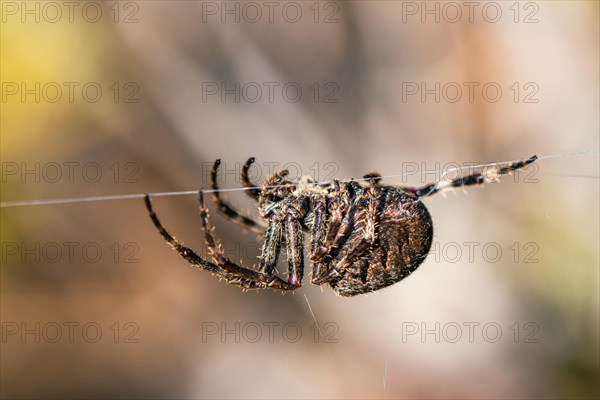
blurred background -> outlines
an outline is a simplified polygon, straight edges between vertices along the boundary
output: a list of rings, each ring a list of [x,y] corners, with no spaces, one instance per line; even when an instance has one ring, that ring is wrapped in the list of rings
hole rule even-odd
[[[190,266],[165,244],[150,222],[141,199],[1,208],[1,394],[3,398],[543,398],[595,398],[599,397],[599,199],[599,25],[598,2],[366,2],[203,2],[199,1],[23,2],[2,1],[1,54],[2,94],[1,113],[2,201],[47,199],[188,190],[209,186],[208,174],[214,159],[223,158],[222,187],[239,187],[241,166],[251,155],[258,159],[250,174],[259,183],[273,170],[288,167],[292,176],[311,175],[321,180],[358,177],[371,170],[398,177],[386,180],[391,184],[418,186],[441,178],[440,170],[464,165],[584,151],[590,154],[543,159],[521,173],[503,178],[502,183],[426,198],[435,226],[434,248],[424,264],[409,278],[380,292],[345,299],[310,283],[308,265],[303,287],[287,295],[269,291],[244,292]],[[194,196],[157,197],[153,204],[167,229],[206,257]],[[262,242],[220,216],[210,204],[212,222],[228,256],[250,267],[255,262]],[[259,218],[253,202],[240,191],[225,197],[244,213]],[[285,271],[286,257],[282,254],[279,271]]]

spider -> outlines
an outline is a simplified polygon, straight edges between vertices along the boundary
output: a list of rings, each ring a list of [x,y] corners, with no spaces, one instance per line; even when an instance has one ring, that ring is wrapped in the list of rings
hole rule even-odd
[[[249,180],[248,171],[256,159],[250,158],[243,167],[241,175],[246,194],[257,202],[260,216],[267,221],[266,230],[255,220],[243,216],[221,198],[217,182],[217,175],[221,160],[215,161],[211,174],[213,199],[221,213],[230,220],[264,236],[264,240],[258,270],[243,267],[228,259],[213,236],[202,190],[198,194],[200,219],[211,261],[206,260],[174,238],[162,225],[153,209],[149,195],[144,198],[146,207],[155,226],[168,244],[192,265],[208,271],[234,285],[247,289],[260,289],[267,288],[291,292],[302,285],[304,262],[303,231],[310,234],[309,258],[313,265],[311,281],[315,285],[327,284],[340,296],[352,296],[379,290],[400,281],[417,269],[424,261],[431,247],[433,235],[432,219],[421,199],[447,188],[468,186],[497,181],[499,176],[524,167],[535,161],[537,156],[511,163],[503,167],[496,166],[489,170],[448,181],[444,180],[418,188],[381,184],[381,174],[368,173],[361,182],[353,180],[342,182],[335,180],[324,184],[315,182],[311,177],[303,177],[296,183],[286,179],[288,170],[277,171],[259,188]],[[282,246],[287,250],[288,261],[287,282],[274,274]]]

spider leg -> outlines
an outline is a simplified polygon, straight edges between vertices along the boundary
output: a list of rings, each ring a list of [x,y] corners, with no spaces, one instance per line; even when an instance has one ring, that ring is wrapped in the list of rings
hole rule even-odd
[[[273,216],[270,219],[262,249],[259,266],[259,270],[263,273],[271,275],[274,271],[278,261],[281,247],[283,225],[277,217]]]
[[[339,242],[346,238],[346,234],[349,228],[347,225],[341,233],[340,230],[345,220],[349,220],[351,216],[349,210],[353,210],[352,206],[356,197],[357,192],[360,190],[360,186],[355,180],[344,184],[344,189],[348,194],[348,201],[339,201],[343,197],[347,197],[341,195],[342,190],[339,181],[333,179],[334,190],[331,195],[331,200],[329,204],[330,221],[324,245],[320,243],[317,248],[313,248],[311,255],[311,261],[315,262],[320,261],[327,256],[331,254],[332,249],[339,245]]]
[[[255,158],[251,156],[244,165],[242,169],[241,177],[242,177],[243,186],[247,188],[252,188],[245,191],[247,195],[257,201],[258,201],[260,193],[260,189],[256,189],[256,185],[250,181],[248,174],[249,169],[251,165],[255,162]]]
[[[209,221],[208,222],[209,217],[208,208],[206,208],[204,204],[203,193],[201,189],[198,194],[198,206],[202,229],[204,233],[205,242],[209,253],[214,263],[218,265],[230,260],[225,257],[219,242],[215,239],[212,233],[215,227],[211,227]]]
[[[354,225],[354,218],[357,208],[355,201],[357,194],[361,189],[359,184],[355,180],[344,184],[344,189],[348,195],[348,199],[341,202],[339,199],[347,197],[341,195],[341,189],[338,181],[334,179],[334,190],[332,200],[330,204],[330,212],[331,216],[325,244],[318,247],[311,255],[311,261],[313,261],[312,283],[319,284],[324,277],[328,275],[333,267],[331,260],[335,255],[336,250],[342,247],[345,241],[347,241],[351,235]]]
[[[232,262],[224,255],[222,250],[214,238],[212,234],[213,229],[208,222],[209,218],[208,209],[204,206],[203,193],[199,191],[198,199],[199,203],[199,209],[203,230],[205,234],[205,240],[214,262],[218,265],[234,275],[234,279],[227,281],[237,285],[241,282],[248,281],[255,281],[266,284],[270,287],[285,290],[294,290],[298,285],[290,285],[276,276],[256,271],[239,266]]]
[[[356,201],[357,195],[361,189],[359,183],[352,180],[346,184],[344,190],[348,192],[348,201],[340,202],[339,199],[343,197],[340,193],[340,189],[339,184],[336,186],[332,203],[331,215],[332,219],[328,233],[326,243],[326,254],[330,256],[332,249],[340,247],[346,239],[352,227],[348,221],[352,221],[357,207]]]
[[[204,260],[191,249],[185,246],[174,238],[162,225],[152,207],[149,195],[147,195],[143,198],[151,219],[159,232],[168,244],[176,251],[187,261],[191,264],[207,270],[213,273],[219,273],[219,267]]]
[[[414,194],[419,198],[426,197],[448,188],[453,188],[466,186],[477,185],[499,181],[500,176],[522,168],[532,163],[537,160],[537,156],[534,155],[528,159],[511,163],[504,167],[494,166],[480,173],[476,173],[462,177],[449,181],[441,181],[433,184],[429,184],[419,188],[405,187],[403,189]]]
[[[341,190],[339,180],[333,179],[334,190],[331,195],[331,200],[329,201],[330,217],[329,228],[327,231],[327,222],[325,216],[326,211],[325,204],[318,200],[313,209],[314,215],[314,219],[313,229],[311,237],[311,244],[310,261],[317,262],[327,255],[343,219],[343,211],[340,199]]]
[[[231,221],[259,235],[264,235],[264,228],[257,222],[249,218],[242,215],[234,209],[227,203],[222,200],[217,182],[217,177],[218,169],[221,163],[221,159],[217,159],[214,164],[211,173],[211,188],[214,190],[213,195],[213,200],[222,214]]]
[[[302,228],[298,218],[291,213],[286,216],[285,225],[285,233],[289,266],[288,267],[288,282],[293,285],[298,287],[301,286],[304,268]]]
[[[327,252],[327,248],[325,247],[325,243],[327,236],[327,222],[326,217],[327,207],[325,198],[318,198],[314,203],[312,210],[314,217],[313,227],[311,232],[310,257],[310,261],[316,261],[323,257]],[[339,188],[339,182],[335,182]],[[336,217],[340,220],[342,218]],[[335,199],[339,202],[339,199]]]
[[[144,198],[145,205],[155,226],[167,243],[185,259],[189,263],[202,269],[207,270],[230,283],[246,289],[253,289],[270,288],[284,290],[292,290],[297,288],[275,276],[265,274],[238,266],[222,256],[218,265],[208,262],[198,255],[191,249],[185,246],[174,238],[162,225],[152,207],[150,198],[147,194]],[[208,236],[211,236],[209,231]]]
[[[314,201],[312,212],[314,216],[314,220],[311,234],[310,253],[310,260],[313,261],[313,267],[312,276],[319,276],[322,272],[322,267],[324,263],[319,262],[328,252],[325,241],[327,236],[327,223],[326,212],[327,214],[326,198],[319,198]],[[339,182],[335,181],[334,184],[339,188]]]
[[[319,275],[313,277],[313,283],[320,284],[339,276],[341,272],[367,251],[371,247],[375,241],[375,232],[377,220],[377,207],[378,203],[377,182],[374,178],[370,178],[370,188],[363,198],[357,200],[358,210],[356,213],[356,217],[351,219],[355,222],[346,226],[352,225],[352,233],[339,249],[339,251],[332,262],[330,263],[331,267],[324,271]],[[340,236],[336,241],[340,247]]]
[[[274,213],[270,216],[267,231],[261,254],[259,270],[263,273],[269,275],[273,274],[278,261],[281,249],[284,244],[287,249],[288,261],[288,283],[296,287],[301,287],[304,268],[303,243],[302,226],[300,222],[305,215],[308,202],[306,198],[299,198],[297,201],[288,205],[283,213]]]

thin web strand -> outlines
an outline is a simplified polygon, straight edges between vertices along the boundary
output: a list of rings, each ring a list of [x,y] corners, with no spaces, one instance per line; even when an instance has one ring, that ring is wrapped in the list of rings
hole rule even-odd
[[[0,208],[28,206],[53,205],[76,203],[106,201],[111,201],[133,199],[141,199],[148,195],[151,197],[163,197],[174,196],[197,195],[199,190],[189,190],[187,191],[177,191],[135,194],[115,195],[96,196],[72,198],[67,198],[36,200],[8,201],[0,202]],[[444,179],[449,173],[471,169],[478,169],[488,167],[499,166],[521,161],[524,159],[515,159],[515,160],[496,162],[445,169],[434,171],[442,174],[440,181]],[[203,189],[202,193],[231,192],[246,191],[256,189],[260,190],[281,187],[291,187],[298,186],[298,184],[288,184],[286,185],[260,186],[216,189]],[[594,154],[598,154],[597,150],[582,151],[539,156],[536,161],[555,158],[572,157]],[[408,172],[410,173],[396,174],[383,176],[379,179],[388,179],[401,178],[417,174],[419,172]],[[339,181],[345,183],[353,181],[368,181],[372,178],[358,178]],[[313,183],[313,184],[324,186],[331,184],[331,180]],[[599,177],[591,176],[582,176],[582,177],[599,179]],[[427,197],[427,193],[419,198]]]

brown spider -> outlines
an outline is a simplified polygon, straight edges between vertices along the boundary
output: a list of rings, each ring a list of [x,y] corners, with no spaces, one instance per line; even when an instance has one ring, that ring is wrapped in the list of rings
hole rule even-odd
[[[380,184],[381,176],[375,172],[364,176],[366,183],[333,181],[325,184],[319,184],[309,177],[303,177],[297,184],[285,179],[288,170],[278,171],[266,180],[260,190],[249,180],[248,171],[255,159],[251,157],[242,168],[242,181],[248,195],[257,201],[260,215],[268,221],[258,271],[242,267],[226,258],[213,236],[208,220],[208,209],[204,206],[203,193],[199,190],[199,212],[206,243],[213,262],[207,261],[179,242],[164,228],[153,210],[149,196],[145,195],[145,203],[153,223],[170,246],[192,265],[209,271],[230,283],[246,289],[258,289],[267,288],[291,291],[301,286],[304,266],[303,247],[303,232],[310,232],[310,256],[313,266],[311,283],[319,285],[327,283],[341,296],[351,296],[378,290],[404,279],[422,263],[430,250],[433,234],[432,219],[421,199],[446,188],[481,184],[498,180],[498,176],[524,167],[538,159],[534,156],[528,159],[449,181],[442,181],[419,188]],[[264,232],[256,221],[241,215],[221,199],[217,184],[217,171],[221,163],[217,159],[212,170],[213,199],[222,214],[232,221],[260,234]],[[282,244],[286,245],[289,263],[287,283],[274,274]]]

